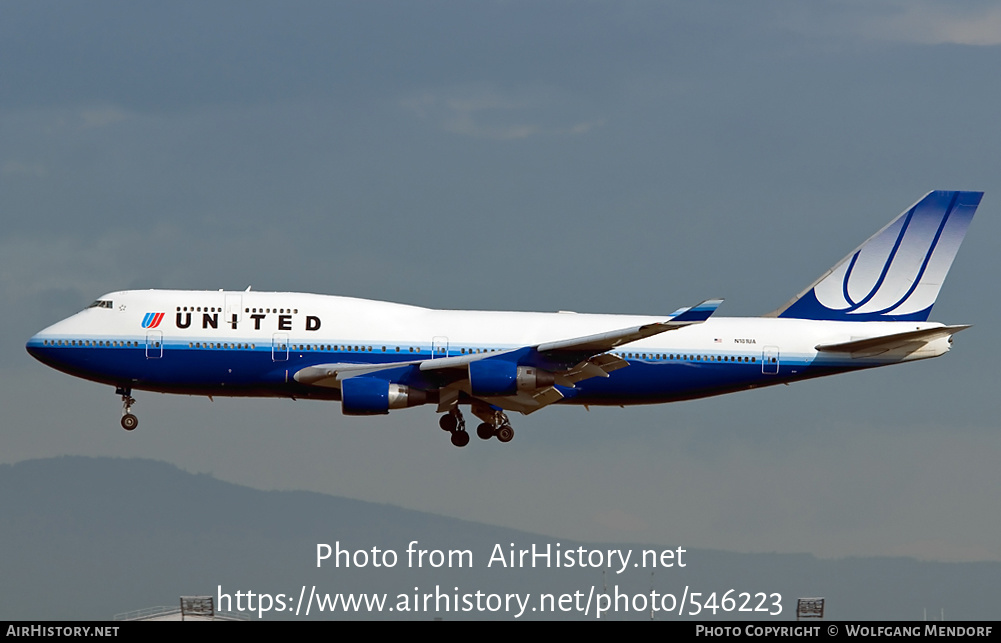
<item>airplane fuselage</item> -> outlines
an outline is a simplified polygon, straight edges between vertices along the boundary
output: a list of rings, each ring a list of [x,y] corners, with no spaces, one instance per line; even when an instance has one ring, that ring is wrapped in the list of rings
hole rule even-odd
[[[578,337],[661,321],[662,317],[601,314],[506,312],[441,310],[347,297],[295,293],[145,290],[109,293],[86,309],[37,333],[28,343],[29,352],[44,363],[69,374],[127,389],[219,396],[255,396],[340,399],[340,389],[305,385],[295,380],[297,371],[319,364],[385,364],[508,351],[569,337]],[[714,395],[847,371],[937,356],[949,351],[951,336],[896,350],[850,354],[817,351],[817,346],[943,326],[932,322],[851,322],[769,318],[713,318],[696,325],[618,346],[610,352],[628,362],[628,367],[582,381],[564,392],[563,403],[614,405],[668,402]]]

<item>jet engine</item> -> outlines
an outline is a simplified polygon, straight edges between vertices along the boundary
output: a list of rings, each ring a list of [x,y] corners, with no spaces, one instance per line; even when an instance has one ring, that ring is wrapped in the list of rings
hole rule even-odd
[[[519,366],[514,363],[501,360],[478,360],[470,363],[468,367],[471,392],[477,396],[493,396],[512,395],[519,391],[532,391],[554,385],[555,378],[552,373],[528,366]]]
[[[427,395],[425,391],[371,377],[355,377],[346,379],[341,382],[342,412],[346,415],[363,415],[386,414],[392,409],[397,409],[421,405],[427,402]]]

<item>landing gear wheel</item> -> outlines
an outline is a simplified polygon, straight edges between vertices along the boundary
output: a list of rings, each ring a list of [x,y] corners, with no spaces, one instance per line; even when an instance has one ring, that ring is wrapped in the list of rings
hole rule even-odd
[[[464,447],[469,443],[470,439],[469,435],[465,430],[451,432],[451,441],[454,446],[459,447]]]
[[[138,419],[134,414],[128,413],[123,415],[121,419],[121,425],[124,430],[128,431],[132,431],[137,427],[138,423]]]
[[[138,419],[131,411],[132,406],[135,404],[136,400],[131,397],[131,388],[125,387],[116,387],[116,394],[121,396],[123,408],[122,412],[121,427],[127,431],[132,431],[138,426]]]
[[[491,439],[494,435],[494,430],[493,426],[487,423],[480,423],[477,428],[477,434],[479,438],[483,440],[487,440]]]
[[[500,442],[505,443],[510,442],[514,436],[514,432],[513,428],[509,425],[503,425],[497,429],[496,434],[497,438]]]
[[[454,415],[450,413],[446,413],[439,418],[439,425],[442,430],[449,432],[455,432],[458,426],[458,418]]]

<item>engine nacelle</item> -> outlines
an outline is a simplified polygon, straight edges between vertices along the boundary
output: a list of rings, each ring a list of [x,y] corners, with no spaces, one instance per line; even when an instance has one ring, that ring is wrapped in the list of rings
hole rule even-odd
[[[346,415],[362,415],[385,414],[391,409],[397,409],[420,405],[426,403],[427,395],[425,391],[371,377],[355,377],[346,379],[341,382],[342,412]]]
[[[480,360],[469,363],[468,367],[471,391],[473,395],[482,396],[495,396],[512,395],[519,391],[528,392],[554,385],[555,378],[552,373],[527,366],[519,366],[511,362],[500,360]]]

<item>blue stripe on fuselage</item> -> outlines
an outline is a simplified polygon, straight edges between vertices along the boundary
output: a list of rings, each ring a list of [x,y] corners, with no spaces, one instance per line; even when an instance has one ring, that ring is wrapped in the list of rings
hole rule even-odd
[[[289,351],[287,360],[273,361],[271,345],[252,348],[188,348],[189,342],[165,344],[161,358],[149,358],[144,344],[133,347],[84,346],[52,346],[33,339],[27,346],[28,352],[47,365],[80,377],[117,386],[126,385],[134,389],[212,395],[262,395],[337,398],[337,390],[303,386],[291,380],[294,373],[308,366],[327,363],[365,363],[380,364],[430,358],[430,353],[363,352],[312,350]],[[653,403],[687,399],[781,383],[844,371],[877,366],[877,363],[819,355],[810,360],[784,355],[775,374],[763,374],[761,361],[749,362],[716,361],[717,355],[703,351],[704,361],[628,359],[630,366],[612,372],[608,378],[591,378],[577,383],[576,390],[568,389],[566,402],[584,404]]]

